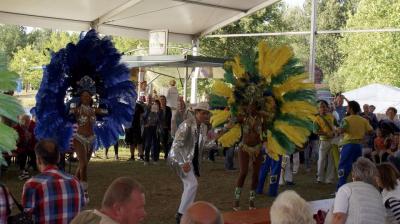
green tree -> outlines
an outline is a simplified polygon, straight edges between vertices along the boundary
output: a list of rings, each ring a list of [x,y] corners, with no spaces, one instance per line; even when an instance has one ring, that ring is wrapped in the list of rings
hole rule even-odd
[[[11,60],[13,53],[17,51],[19,49],[25,47],[27,42],[26,37],[25,28],[21,26],[9,25],[1,25],[0,23],[0,51],[4,52],[6,57],[5,59],[7,63]]]
[[[345,60],[335,76],[335,80],[343,86],[332,86],[338,90],[347,90],[373,83],[379,83],[400,86],[400,79],[398,75],[400,72],[400,66],[398,62],[400,61],[400,33],[360,33],[356,34],[348,34],[344,35],[344,39],[340,42],[340,48],[346,56]],[[349,17],[347,28],[352,29],[364,29],[394,27],[400,27],[400,1],[396,0],[360,0],[357,11],[354,15]]]
[[[112,38],[112,42],[113,42],[116,49],[121,53],[126,53],[132,51],[133,51],[133,54],[142,53],[142,54],[148,50],[140,50],[138,49],[146,49],[148,46],[148,41],[146,40],[142,40],[130,38],[123,37],[117,36],[113,36]],[[140,51],[138,53],[137,50],[138,50]]]
[[[42,69],[39,67],[46,64],[49,62],[50,58],[39,51],[35,49],[30,45],[29,45],[19,50],[14,54],[12,59],[9,65],[9,69],[14,72],[19,73],[23,81],[25,89],[28,90],[30,85],[34,90],[38,88],[40,84],[42,76]]]
[[[77,33],[72,33],[57,31],[55,32],[51,32],[51,33],[48,39],[47,39],[43,42],[42,46],[38,46],[38,50],[46,53],[49,51],[57,52],[58,51],[62,48],[64,48],[67,44],[71,42],[76,43],[78,42],[79,36]]]
[[[224,27],[214,32],[213,34],[225,34],[248,33],[254,33],[267,32],[282,31],[286,28],[282,18],[282,11],[283,3],[277,3],[269,7],[261,10],[251,15]],[[201,53],[208,56],[231,58],[237,55],[256,48],[259,41],[263,39],[268,39],[269,42],[273,44],[285,42],[285,38],[280,38],[270,37],[266,38],[262,37],[236,37],[234,38],[201,38],[200,43]]]

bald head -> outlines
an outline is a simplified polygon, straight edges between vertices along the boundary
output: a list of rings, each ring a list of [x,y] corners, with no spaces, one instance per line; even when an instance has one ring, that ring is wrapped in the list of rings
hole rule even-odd
[[[201,201],[192,204],[182,218],[181,223],[182,224],[223,224],[223,219],[220,212],[219,211],[215,206],[207,202]]]

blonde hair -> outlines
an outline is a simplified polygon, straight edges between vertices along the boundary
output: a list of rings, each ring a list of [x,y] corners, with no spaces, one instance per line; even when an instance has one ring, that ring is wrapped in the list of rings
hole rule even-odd
[[[271,224],[308,224],[315,223],[312,212],[307,202],[302,198],[294,191],[290,190],[287,190],[278,195],[278,196],[273,203],[270,210],[270,214]]]

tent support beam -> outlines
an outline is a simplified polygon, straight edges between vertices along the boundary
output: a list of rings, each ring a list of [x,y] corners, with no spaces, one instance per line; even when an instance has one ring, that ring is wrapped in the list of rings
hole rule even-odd
[[[189,4],[204,6],[213,8],[217,8],[222,9],[234,11],[246,13],[248,11],[242,9],[236,8],[220,5],[212,4],[201,2],[190,0],[172,0],[174,1],[181,2]]]
[[[282,0],[266,0],[258,5],[243,12],[235,16],[225,20],[219,23],[208,28],[201,32],[198,36],[202,37],[229,24],[234,22],[244,17],[254,13],[275,3]]]
[[[94,27],[92,28],[98,28],[98,26],[107,22],[114,16],[137,4],[143,0],[131,0],[109,11],[92,22],[92,23]]]
[[[70,28],[67,30],[76,30],[80,31],[84,30],[88,30],[90,26],[90,21],[76,20],[72,19],[58,18],[43,16],[34,15],[19,13],[8,12],[0,11],[0,23],[9,24],[18,24],[26,26],[39,27],[54,29],[66,29],[66,26]]]
[[[225,34],[207,35],[204,37],[209,38],[223,38],[242,37],[249,37],[270,36],[282,36],[303,35],[309,35],[312,33],[309,31],[290,31],[288,32],[275,32],[257,33],[235,34]],[[334,34],[355,33],[375,33],[396,32],[400,32],[400,28],[385,28],[383,29],[359,29],[337,30],[322,30],[316,31],[317,36],[318,35],[327,34]]]
[[[187,86],[188,72],[188,68],[186,65],[186,70],[183,89],[184,94],[183,92],[184,98],[184,102],[187,103]]]
[[[197,86],[198,76],[200,68],[199,67],[195,67],[195,68],[192,74],[194,75],[191,78],[191,88],[190,103],[192,104],[196,104],[197,102],[197,93],[198,89]],[[199,47],[199,40],[200,39],[197,38],[193,39],[193,56],[197,56],[198,55]]]

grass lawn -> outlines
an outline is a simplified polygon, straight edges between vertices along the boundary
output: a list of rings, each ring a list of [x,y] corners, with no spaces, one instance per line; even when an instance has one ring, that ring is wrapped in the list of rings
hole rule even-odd
[[[104,159],[104,150],[97,151],[97,156],[89,164],[89,188],[90,202],[86,208],[89,209],[100,207],[103,195],[107,187],[114,178],[121,176],[132,176],[142,183],[145,188],[147,217],[145,223],[150,224],[169,224],[174,223],[174,216],[178,208],[182,191],[182,185],[180,180],[170,167],[166,165],[164,160],[161,160],[158,165],[152,165],[144,166],[142,162],[137,161],[133,162],[127,162],[129,153],[127,148],[120,148],[120,160],[116,162],[113,158],[114,152],[113,148],[110,148],[109,156],[113,159]],[[221,211],[231,211],[234,187],[238,171],[224,171],[223,157],[218,157],[214,163],[204,160],[201,167],[198,192],[196,200],[203,200],[208,201],[216,205]],[[335,189],[335,185],[320,185],[314,184],[315,178],[315,170],[307,174],[301,166],[299,173],[294,176],[295,186],[287,187],[280,187],[280,192],[287,189],[291,189],[296,191],[307,200],[314,200],[330,198]],[[2,178],[3,183],[5,183],[16,198],[20,198],[23,185],[23,181],[18,180],[18,169],[16,165],[12,164],[9,170]],[[265,195],[259,195],[256,200],[256,207],[269,207],[274,199]],[[248,195],[251,176],[248,176],[242,194],[242,208],[248,207]],[[72,171],[74,172],[76,164],[73,164]]]

